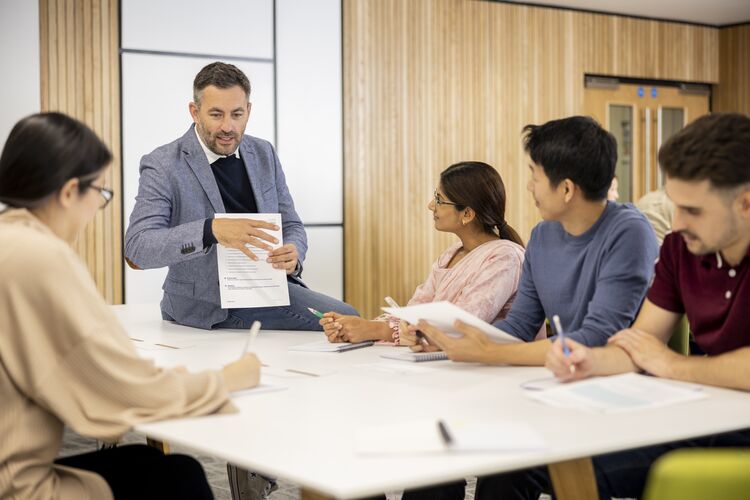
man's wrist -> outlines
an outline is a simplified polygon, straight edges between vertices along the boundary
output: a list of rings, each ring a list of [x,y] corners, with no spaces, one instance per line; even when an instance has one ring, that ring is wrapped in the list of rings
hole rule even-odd
[[[205,219],[203,229],[203,245],[205,249],[217,243],[217,240],[213,232],[212,225],[214,220],[213,216]]]

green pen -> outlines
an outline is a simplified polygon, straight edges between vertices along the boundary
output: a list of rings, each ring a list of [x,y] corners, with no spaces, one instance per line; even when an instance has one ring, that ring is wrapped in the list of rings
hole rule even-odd
[[[319,318],[321,319],[324,317],[323,313],[313,308],[308,307],[307,309],[313,314]]]

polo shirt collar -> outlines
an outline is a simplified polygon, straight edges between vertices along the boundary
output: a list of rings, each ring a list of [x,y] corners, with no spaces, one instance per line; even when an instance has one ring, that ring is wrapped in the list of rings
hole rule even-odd
[[[240,159],[239,146],[232,155],[218,155],[209,149],[204,143],[197,131],[197,127],[193,126],[194,132],[203,151],[208,161],[209,165],[213,164],[218,159],[233,155]]]
[[[715,263],[717,269],[722,269],[726,266],[723,258],[720,252],[716,252],[713,254],[708,254],[701,256],[701,262],[702,262],[710,266]],[[746,253],[745,258],[750,258],[750,249],[749,247]],[[742,260],[738,265],[738,266],[742,264]]]

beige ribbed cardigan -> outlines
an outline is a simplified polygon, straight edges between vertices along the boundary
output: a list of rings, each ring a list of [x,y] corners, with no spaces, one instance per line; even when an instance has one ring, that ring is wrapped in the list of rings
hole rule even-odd
[[[82,262],[68,245],[28,211],[16,209],[0,213],[0,499],[107,499],[113,497],[106,482],[96,474],[53,464],[60,447],[63,429],[66,425],[84,435],[107,441],[115,440],[137,423],[168,418],[233,410],[219,372],[185,373],[157,368],[151,361],[140,358],[120,325],[101,297]]]

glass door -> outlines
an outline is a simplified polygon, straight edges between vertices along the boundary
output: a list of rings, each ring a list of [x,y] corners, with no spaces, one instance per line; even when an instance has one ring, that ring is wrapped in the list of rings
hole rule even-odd
[[[594,118],[615,136],[618,144],[618,160],[616,170],[621,202],[634,202],[647,193],[663,186],[664,180],[658,165],[658,151],[662,144],[691,121],[709,112],[709,91],[701,86],[692,86],[688,89],[671,86],[660,86],[633,84],[621,84],[614,78],[588,78],[584,95],[584,112]]]

